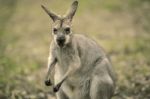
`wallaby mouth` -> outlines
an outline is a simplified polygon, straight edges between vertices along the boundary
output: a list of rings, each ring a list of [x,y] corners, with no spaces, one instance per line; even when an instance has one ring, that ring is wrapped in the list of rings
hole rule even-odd
[[[59,47],[63,47],[64,45],[64,43],[62,42],[57,42],[57,43]]]
[[[65,44],[65,38],[60,38],[58,39],[57,40],[57,44],[61,47],[63,47]]]

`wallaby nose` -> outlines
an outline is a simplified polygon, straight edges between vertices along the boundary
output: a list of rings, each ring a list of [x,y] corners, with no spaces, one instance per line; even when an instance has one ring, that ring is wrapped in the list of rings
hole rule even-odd
[[[65,43],[63,42],[65,42],[65,38],[66,37],[62,36],[57,38],[57,42]]]

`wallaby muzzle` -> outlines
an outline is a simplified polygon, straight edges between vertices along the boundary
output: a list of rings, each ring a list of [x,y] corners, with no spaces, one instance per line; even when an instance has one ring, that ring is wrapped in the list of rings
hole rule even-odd
[[[64,36],[59,36],[61,37],[57,37],[56,42],[57,40],[57,44],[61,47],[63,47],[65,43],[66,40]]]

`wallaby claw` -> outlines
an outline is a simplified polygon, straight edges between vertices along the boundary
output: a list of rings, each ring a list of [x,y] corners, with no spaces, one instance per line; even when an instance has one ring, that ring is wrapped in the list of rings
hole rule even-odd
[[[45,85],[47,86],[51,86],[52,84],[50,80],[45,80]]]
[[[55,92],[55,93],[59,91],[61,84],[57,84],[55,87],[54,85],[53,92]]]

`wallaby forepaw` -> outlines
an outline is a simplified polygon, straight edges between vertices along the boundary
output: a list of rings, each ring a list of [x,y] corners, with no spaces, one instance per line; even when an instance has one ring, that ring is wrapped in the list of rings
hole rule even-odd
[[[53,93],[54,91],[55,93],[59,90],[58,87],[54,87],[53,89]]]
[[[53,92],[55,92],[55,93],[59,91],[60,85],[61,84],[59,84],[55,86],[54,85]]]
[[[45,80],[45,85],[47,86],[51,86],[52,84],[50,80]]]

